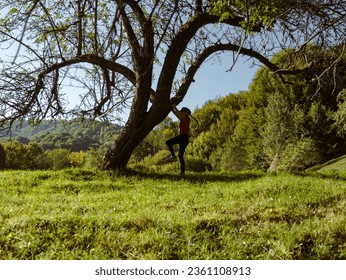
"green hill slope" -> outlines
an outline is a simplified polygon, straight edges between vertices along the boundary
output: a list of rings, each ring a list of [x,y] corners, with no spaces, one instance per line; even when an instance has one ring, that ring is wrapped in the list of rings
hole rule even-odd
[[[346,171],[346,155],[339,157],[331,160],[325,163],[314,167],[309,169],[309,170],[318,171],[335,170],[342,171]]]

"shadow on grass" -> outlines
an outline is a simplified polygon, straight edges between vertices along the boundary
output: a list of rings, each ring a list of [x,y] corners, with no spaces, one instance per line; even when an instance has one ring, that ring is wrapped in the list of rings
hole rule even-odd
[[[193,183],[216,182],[239,182],[257,179],[266,176],[274,176],[278,174],[273,173],[269,173],[262,171],[246,171],[232,172],[232,171],[223,173],[213,172],[205,172],[187,173],[184,177],[178,174],[148,171],[142,171],[134,169],[126,169],[117,175],[124,176],[132,176],[140,178],[149,179],[156,179],[160,180],[166,179],[174,181],[178,181],[182,180]],[[342,181],[346,181],[346,172],[336,171],[307,171],[287,173],[295,176],[306,177],[311,177],[321,179],[326,179]]]
[[[146,179],[150,179],[167,180],[178,181],[183,180],[192,183],[220,182],[238,182],[251,180],[260,178],[267,175],[263,172],[248,171],[250,172],[240,172],[218,173],[211,173],[207,172],[201,173],[189,173],[183,176],[176,174],[165,173],[151,172],[145,172],[131,169],[127,169],[126,171],[121,172],[121,176],[133,176]]]

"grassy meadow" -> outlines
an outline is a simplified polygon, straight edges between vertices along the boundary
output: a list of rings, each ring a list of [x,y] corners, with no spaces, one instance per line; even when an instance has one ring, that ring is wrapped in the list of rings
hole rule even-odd
[[[331,171],[314,171],[298,174],[270,174],[259,172],[221,173],[188,173],[183,179],[171,173],[164,174],[129,172],[126,176],[113,173],[79,169],[68,169],[60,171],[1,171],[0,176],[0,259],[255,259],[346,259],[346,173]]]

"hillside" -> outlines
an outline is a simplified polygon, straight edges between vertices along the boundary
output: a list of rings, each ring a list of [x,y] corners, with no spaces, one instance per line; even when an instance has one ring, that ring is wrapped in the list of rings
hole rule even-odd
[[[91,147],[98,147],[114,139],[114,136],[120,132],[121,126],[115,124],[93,121],[83,121],[75,119],[70,121],[44,121],[38,125],[32,126],[27,122],[25,122],[21,125],[14,125],[11,131],[0,131],[0,142],[5,142],[11,140],[16,140],[25,144],[31,141],[35,141],[39,143],[44,150],[58,148],[66,148],[75,151],[86,150]]]
[[[326,171],[330,170],[341,171],[345,171],[346,169],[346,155],[330,160],[327,162],[323,164],[315,166],[315,167],[309,169],[309,170],[318,171]]]

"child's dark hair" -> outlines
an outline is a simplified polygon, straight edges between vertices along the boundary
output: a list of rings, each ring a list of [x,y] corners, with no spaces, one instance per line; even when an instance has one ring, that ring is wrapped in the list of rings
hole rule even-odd
[[[179,111],[184,112],[188,112],[190,116],[191,114],[191,110],[190,109],[186,107],[181,107],[183,108]]]

